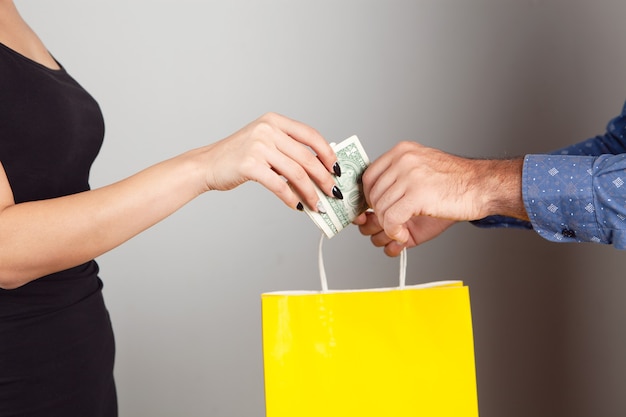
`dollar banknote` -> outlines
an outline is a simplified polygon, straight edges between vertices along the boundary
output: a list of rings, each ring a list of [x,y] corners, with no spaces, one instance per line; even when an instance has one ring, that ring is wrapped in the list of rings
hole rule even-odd
[[[344,199],[339,199],[328,196],[318,188],[316,190],[325,213],[313,211],[305,206],[304,210],[316,225],[330,238],[336,235],[353,221],[356,217],[368,209],[363,192],[361,177],[370,162],[357,136],[354,135],[338,144],[330,144],[336,154],[342,173],[341,177],[335,177],[335,182],[342,192]]]

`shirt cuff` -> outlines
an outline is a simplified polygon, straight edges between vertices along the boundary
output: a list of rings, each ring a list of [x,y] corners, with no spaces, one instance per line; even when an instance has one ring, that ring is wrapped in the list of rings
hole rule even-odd
[[[532,226],[530,222],[506,216],[495,215],[483,218],[479,220],[469,221],[473,225],[482,228],[504,228],[527,229],[532,230]]]
[[[522,182],[522,192],[525,208],[533,228],[541,237],[554,242],[581,242],[610,243],[611,237],[604,234],[597,224],[593,193],[593,166],[595,157],[587,156],[561,155],[527,155],[524,160]]]

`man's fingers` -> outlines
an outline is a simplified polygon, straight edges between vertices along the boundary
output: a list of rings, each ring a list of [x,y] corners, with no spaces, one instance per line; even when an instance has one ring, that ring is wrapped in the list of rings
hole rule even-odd
[[[401,252],[404,249],[405,245],[397,242],[398,241],[392,241],[385,245],[384,252],[389,256],[393,257],[397,257]]]
[[[375,214],[371,212],[366,212],[359,217],[365,216],[365,222],[359,226],[359,230],[363,235],[370,236],[380,232],[383,230],[379,223],[377,218]]]

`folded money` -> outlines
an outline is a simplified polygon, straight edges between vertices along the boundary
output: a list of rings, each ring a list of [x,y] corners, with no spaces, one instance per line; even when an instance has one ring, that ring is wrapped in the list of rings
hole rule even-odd
[[[324,233],[328,238],[332,238],[368,208],[363,192],[361,177],[370,162],[357,136],[354,135],[338,144],[330,144],[337,156],[342,173],[341,177],[335,177],[335,181],[344,196],[343,200],[328,196],[316,186],[317,194],[326,213],[311,211],[307,206],[303,209],[313,221]]]

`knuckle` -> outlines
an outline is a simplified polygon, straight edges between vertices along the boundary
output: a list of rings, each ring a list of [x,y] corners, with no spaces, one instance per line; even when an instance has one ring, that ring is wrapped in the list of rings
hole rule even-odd
[[[303,168],[299,166],[297,166],[292,175],[292,179],[294,182],[301,183],[305,181],[309,180],[309,176]]]
[[[400,224],[400,218],[399,213],[393,210],[389,210],[385,213],[383,222],[385,230],[392,232],[396,232]]]
[[[265,119],[259,119],[253,127],[253,137],[257,139],[261,139],[271,135],[274,133],[274,126],[269,120]]]
[[[321,163],[317,157],[308,149],[303,149],[304,151],[299,155],[300,163],[306,170],[310,171],[314,171],[316,168],[321,167]]]
[[[405,152],[398,156],[395,165],[399,167],[404,171],[404,177],[410,177],[416,173],[418,173],[425,168],[425,164],[418,154],[410,152]]]
[[[407,151],[412,148],[413,148],[414,144],[413,142],[407,141],[406,140],[399,142],[395,147],[397,150],[402,151]]]
[[[276,186],[276,193],[281,196],[287,199],[289,198],[291,194],[291,190],[289,186],[286,182],[282,181],[280,181]]]
[[[283,117],[277,113],[273,112],[267,112],[261,116],[258,120],[261,122],[268,123],[272,125],[276,124],[279,118]]]
[[[402,208],[397,206],[392,208],[392,209],[388,211],[389,220],[390,224],[394,226],[398,229],[403,225],[408,216],[409,218],[411,213],[408,213],[407,208]]]
[[[322,135],[321,134],[318,130],[313,127],[309,125],[304,124],[303,123],[302,128],[307,136],[310,137],[318,139],[322,139]]]
[[[412,163],[410,162],[415,162],[419,159],[418,155],[414,152],[410,152],[407,148],[399,154],[398,159],[399,162],[407,162]]]

